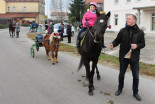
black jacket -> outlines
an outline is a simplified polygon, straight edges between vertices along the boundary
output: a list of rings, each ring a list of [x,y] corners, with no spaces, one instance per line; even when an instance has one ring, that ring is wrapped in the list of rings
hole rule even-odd
[[[69,35],[71,35],[71,25],[67,25],[67,28],[66,33]]]
[[[49,34],[53,33],[54,31],[54,27],[55,26],[51,25],[49,27]]]
[[[131,60],[132,62],[139,61],[140,57],[139,58],[140,54],[140,49],[144,48],[145,47],[145,43],[144,32],[138,28],[138,27],[135,23],[135,25],[132,29],[132,33],[130,33],[130,27],[126,26],[126,27],[121,29],[116,38],[112,43],[114,47],[118,46],[120,43],[119,58],[120,60],[124,58],[125,56],[129,51],[131,47],[131,44],[137,44],[137,48],[134,50],[132,50],[131,55]]]

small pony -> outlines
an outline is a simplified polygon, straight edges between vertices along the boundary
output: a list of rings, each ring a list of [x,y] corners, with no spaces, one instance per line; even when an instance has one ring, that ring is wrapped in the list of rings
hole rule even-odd
[[[52,64],[55,65],[53,64],[58,63],[58,57],[57,59],[58,55],[59,45],[59,41],[61,38],[59,34],[54,32],[50,35],[50,34],[45,35],[43,39],[43,44],[45,47],[46,53],[46,57],[49,61],[50,59],[49,53],[51,50],[52,60]]]

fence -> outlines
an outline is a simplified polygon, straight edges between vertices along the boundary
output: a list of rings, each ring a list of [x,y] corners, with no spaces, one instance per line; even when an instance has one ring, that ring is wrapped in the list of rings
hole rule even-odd
[[[8,24],[9,20],[8,22],[8,19],[1,19],[0,17],[0,24]]]

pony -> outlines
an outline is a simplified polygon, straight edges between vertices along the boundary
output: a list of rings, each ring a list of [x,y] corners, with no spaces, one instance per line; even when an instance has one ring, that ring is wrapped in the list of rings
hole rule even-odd
[[[102,14],[97,14],[97,21],[96,19],[95,24],[91,29],[91,31],[89,27],[88,28],[85,32],[86,35],[84,37],[86,38],[82,39],[83,41],[83,42],[78,49],[79,54],[80,52],[81,57],[80,62],[78,68],[78,72],[84,64],[86,71],[86,77],[88,78],[89,84],[88,88],[89,88],[88,94],[91,96],[93,95],[93,90],[95,89],[93,83],[94,70],[97,66],[98,61],[102,48],[102,38],[107,28],[107,23],[109,18],[111,14],[109,11],[107,14],[101,13]],[[92,62],[92,70],[90,70],[90,62]]]
[[[52,58],[52,64],[55,65],[53,64],[58,63],[58,57],[57,59],[58,55],[59,45],[60,35],[57,33],[53,32],[50,36],[50,34],[45,35],[43,39],[43,44],[45,47],[46,53],[46,57],[49,61],[50,59],[49,52],[51,52]]]
[[[9,24],[9,33],[11,37],[12,35],[12,39],[14,35],[15,37],[15,26],[16,28],[15,24],[13,24],[12,20],[8,20],[10,21]]]

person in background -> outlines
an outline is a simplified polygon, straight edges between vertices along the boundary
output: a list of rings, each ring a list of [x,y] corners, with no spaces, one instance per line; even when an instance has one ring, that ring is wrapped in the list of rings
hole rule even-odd
[[[57,30],[61,37],[62,39],[61,33],[62,35],[62,30],[60,25],[58,28],[58,30]]]
[[[127,68],[129,64],[132,72],[133,78],[133,86],[132,84],[133,96],[137,99],[135,100],[141,101],[141,98],[139,94],[138,95],[139,77],[139,64],[140,54],[140,50],[145,47],[145,42],[144,33],[143,31],[139,29],[138,25],[136,23],[137,19],[135,15],[131,14],[130,14],[127,19],[127,25],[123,28],[121,29],[116,38],[110,45],[110,49],[113,50],[113,48],[119,45],[120,43],[119,57],[120,67],[119,80],[118,89],[115,94],[117,96],[119,96],[122,92],[124,85],[124,79]]]
[[[68,43],[71,43],[71,27],[70,23],[67,23],[67,28],[66,32],[68,37]]]
[[[33,27],[32,24],[33,23],[30,23],[30,27],[29,32],[32,32]]]
[[[37,35],[36,33],[34,41],[40,45],[42,45],[43,37],[43,35],[42,35],[40,30],[37,30]]]
[[[25,21],[25,25],[27,28],[27,21]]]
[[[62,31],[61,33],[61,37],[62,39],[61,40],[63,41],[63,37],[64,29],[64,25],[62,21],[60,26]]]
[[[16,38],[18,38],[19,37],[20,27],[19,23],[16,23]]]
[[[49,29],[48,28],[49,34],[52,34],[54,31],[54,27],[52,22],[50,22]]]

